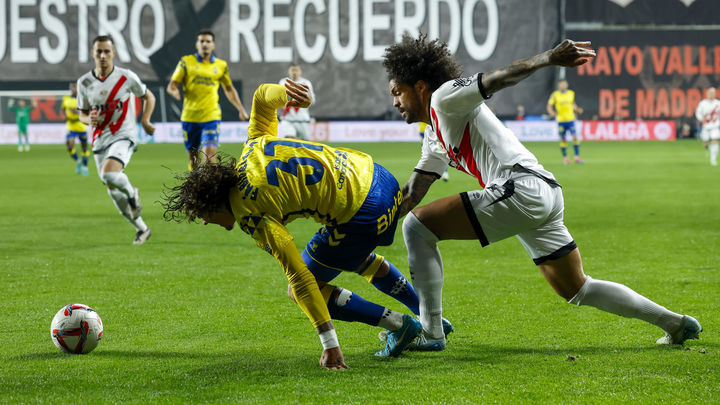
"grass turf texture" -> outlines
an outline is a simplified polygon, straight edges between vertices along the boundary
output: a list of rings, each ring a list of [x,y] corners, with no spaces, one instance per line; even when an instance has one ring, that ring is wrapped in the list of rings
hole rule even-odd
[[[157,201],[163,183],[172,183],[171,170],[184,170],[186,163],[182,145],[142,145],[129,164],[128,176],[141,191],[145,219],[154,234],[145,246],[131,246],[134,230],[117,213],[92,166],[89,179],[77,175],[62,145],[33,146],[30,153],[18,153],[13,145],[0,147],[1,264],[0,402],[282,402],[321,403],[513,402],[584,403],[607,402],[716,402],[720,400],[720,348],[718,310],[720,299],[720,168],[710,167],[700,143],[584,143],[582,154],[588,164],[563,166],[555,142],[527,145],[564,186],[567,224],[581,250],[587,275],[623,283],[675,311],[694,315],[706,329],[699,341],[689,341],[686,348],[654,345],[663,332],[653,326],[586,307],[574,308],[553,293],[514,237],[483,249],[474,241],[449,241],[440,243],[445,265],[444,311],[456,328],[444,353],[404,353],[400,358],[385,360],[372,356],[382,346],[376,337],[379,329],[356,323],[335,322],[349,370],[333,373],[317,366],[321,345],[306,317],[286,296],[286,280],[278,264],[238,229],[228,232],[218,227],[163,222]],[[62,353],[53,346],[49,334],[50,321],[57,310],[69,303],[84,303],[98,310],[106,327],[103,340],[93,353],[79,357]],[[370,153],[404,182],[417,160],[420,144],[344,144]],[[393,309],[409,312],[354,274],[342,274],[335,283]],[[478,187],[474,179],[452,169],[450,183],[438,181],[424,201]],[[378,250],[408,275],[405,248],[400,230],[393,246]],[[319,225],[307,219],[289,224],[300,249]],[[243,145],[225,144],[221,150],[238,155]]]

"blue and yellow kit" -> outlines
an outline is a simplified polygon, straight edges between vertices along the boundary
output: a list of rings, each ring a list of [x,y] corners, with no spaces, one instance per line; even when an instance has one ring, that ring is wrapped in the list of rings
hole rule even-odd
[[[373,185],[375,166],[371,157],[361,152],[304,141],[276,138],[278,121],[276,111],[288,102],[284,87],[276,84],[263,84],[255,91],[249,126],[249,137],[237,165],[238,184],[230,193],[230,203],[234,217],[242,230],[252,236],[258,246],[277,258],[286,273],[297,302],[316,327],[330,320],[330,315],[316,281],[297,249],[285,225],[297,218],[311,218],[334,230],[338,238],[342,237],[337,231],[341,225],[351,223],[376,235],[393,231],[398,219],[393,217],[402,198],[389,199],[393,207],[382,207],[388,211],[383,220],[383,215],[365,216],[360,215]],[[396,181],[394,193],[400,192]]]
[[[171,78],[174,81],[183,85],[184,98],[181,121],[188,122],[201,122],[216,121],[221,119],[221,111],[218,103],[219,99],[218,90],[220,84],[226,86],[231,84],[227,62],[212,55],[209,62],[204,62],[197,52],[195,54],[183,56],[180,60]]]
[[[558,123],[566,122],[570,122],[575,120],[574,104],[575,94],[573,90],[567,90],[563,92],[556,90],[551,95],[547,103],[553,105],[556,111],[556,118]]]

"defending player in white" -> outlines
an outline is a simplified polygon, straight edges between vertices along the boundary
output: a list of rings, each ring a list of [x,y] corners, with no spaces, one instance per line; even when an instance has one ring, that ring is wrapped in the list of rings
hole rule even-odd
[[[133,71],[114,66],[115,47],[111,37],[102,35],[95,38],[92,44],[92,53],[96,68],[77,79],[77,103],[80,119],[84,124],[93,126],[92,147],[99,177],[107,187],[109,195],[122,216],[130,222],[136,231],[133,245],[143,244],[152,233],[141,217],[142,207],[137,189],[131,183],[124,171],[137,147],[137,131],[134,96],[140,97],[143,101],[141,124],[147,134],[152,135],[156,129],[149,120],[155,105],[155,97]]]
[[[718,142],[720,139],[720,100],[716,99],[716,92],[715,88],[711,87],[706,90],[706,98],[702,100],[698,105],[695,116],[698,121],[702,126],[701,138],[705,147],[708,149],[710,156],[710,165],[717,166],[717,160],[719,148]]]
[[[281,114],[280,132],[282,137],[291,138],[295,138],[303,140],[309,140],[310,136],[310,128],[311,118],[307,108],[289,107],[284,107]],[[302,77],[302,69],[298,64],[294,63],[288,68],[288,77],[280,80],[279,84],[284,86],[288,78],[294,82],[308,87],[310,92],[311,98],[315,101],[315,96],[312,84],[308,79]]]
[[[694,318],[672,312],[621,284],[594,279],[584,274],[578,247],[563,222],[564,201],[560,184],[497,118],[483,102],[495,93],[524,79],[540,68],[553,65],[576,67],[595,56],[589,42],[564,41],[553,49],[490,72],[460,78],[461,68],[451,55],[446,45],[438,40],[428,41],[423,35],[416,39],[406,34],[401,41],[387,48],[383,63],[388,73],[389,87],[395,105],[407,123],[428,122],[421,157],[413,174],[402,189],[404,199],[400,215],[408,213],[402,225],[413,283],[419,298],[424,345],[443,351],[445,343],[441,320],[442,310],[443,266],[437,242],[450,239],[479,240],[482,246],[516,235],[543,275],[556,292],[571,304],[587,305],[622,316],[641,319],[662,328],[666,334],[657,343],[682,344],[685,340],[698,338],[702,328]],[[408,212],[417,205],[448,164],[475,177],[483,188],[446,197]]]

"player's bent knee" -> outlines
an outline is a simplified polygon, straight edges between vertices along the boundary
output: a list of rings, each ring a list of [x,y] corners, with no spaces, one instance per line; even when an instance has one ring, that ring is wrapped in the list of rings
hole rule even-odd
[[[403,221],[402,229],[405,240],[414,239],[418,238],[428,242],[435,243],[438,241],[438,237],[429,229],[425,226],[415,214],[414,212],[409,212]]]

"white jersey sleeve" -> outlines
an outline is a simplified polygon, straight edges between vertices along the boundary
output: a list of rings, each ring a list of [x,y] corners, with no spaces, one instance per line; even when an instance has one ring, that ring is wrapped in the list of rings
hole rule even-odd
[[[447,114],[460,115],[464,115],[474,110],[489,98],[483,89],[481,81],[482,73],[478,73],[473,76],[451,80],[445,83],[433,93],[433,98],[437,100],[434,106],[437,111]]]
[[[81,77],[76,83],[77,95],[76,99],[77,99],[77,110],[89,111],[92,108],[88,99],[87,90],[84,85]]]
[[[137,74],[130,70],[126,70],[128,84],[130,92],[136,96],[141,98],[145,96],[147,89],[147,87],[141,80],[137,75]]]
[[[705,102],[704,98],[703,100],[700,101],[697,107],[695,115],[696,120],[701,124],[703,123],[703,109]]]
[[[423,138],[422,153],[419,161],[416,166],[416,171],[433,174],[439,178],[448,166],[450,159],[447,153],[438,140],[436,135],[432,129],[432,125],[427,125]]]

